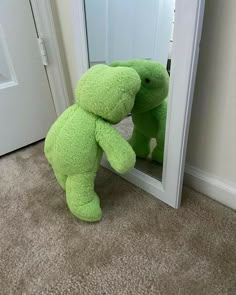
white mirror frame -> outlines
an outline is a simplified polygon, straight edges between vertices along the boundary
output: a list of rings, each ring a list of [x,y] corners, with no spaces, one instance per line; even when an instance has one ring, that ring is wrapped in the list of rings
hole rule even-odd
[[[134,169],[130,172],[121,176],[166,203],[175,208],[180,207],[185,161],[185,157],[193,94],[199,51],[199,47],[201,35],[203,18],[204,12],[205,0],[176,0],[175,11],[174,41],[173,47],[170,82],[168,101],[168,109],[163,171],[162,176],[162,182],[136,169]],[[72,0],[72,6],[74,34],[74,41],[77,58],[78,80],[89,67],[84,5],[84,0]],[[107,161],[103,159],[101,165],[111,169]]]

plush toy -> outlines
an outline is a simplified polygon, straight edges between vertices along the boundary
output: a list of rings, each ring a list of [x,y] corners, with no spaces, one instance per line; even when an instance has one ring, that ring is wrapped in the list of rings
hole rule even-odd
[[[133,134],[129,141],[137,156],[141,158],[147,158],[150,153],[150,140],[155,137],[157,144],[152,153],[152,159],[161,164],[163,163],[165,132],[167,108],[167,100],[169,81],[169,76],[167,71],[164,66],[159,63],[154,61],[142,60],[137,59],[124,62],[114,62],[110,65],[114,67],[119,66],[123,66],[133,68],[139,75],[141,79],[141,86],[136,96],[134,107],[132,110],[132,118],[134,125]]]
[[[100,220],[102,215],[99,198],[94,191],[94,180],[104,150],[108,160],[113,168],[120,173],[125,173],[134,167],[136,157],[134,152],[129,144],[111,125],[119,122],[128,115],[133,107],[135,96],[140,87],[141,82],[139,76],[135,70],[125,67],[118,67],[114,68],[106,65],[96,65],[87,71],[82,77],[78,83],[76,90],[76,96],[77,102],[66,110],[56,121],[52,126],[48,133],[45,143],[45,154],[54,171],[56,177],[60,185],[66,192],[66,198],[67,204],[70,210],[74,215],[82,220],[92,222]]]

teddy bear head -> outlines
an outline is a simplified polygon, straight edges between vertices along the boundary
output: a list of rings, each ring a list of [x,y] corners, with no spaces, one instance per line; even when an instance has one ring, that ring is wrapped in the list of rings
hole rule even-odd
[[[167,71],[163,65],[155,61],[146,60],[138,59],[131,60],[122,62],[114,62],[110,65],[114,67],[120,66],[129,67],[133,69],[137,72],[140,77],[141,81],[141,86],[135,98],[135,103],[131,113],[137,114],[135,113],[142,113],[151,110],[160,105],[162,101],[166,98],[168,94],[169,80],[169,76]]]
[[[112,67],[104,64],[100,64],[92,67],[82,76],[78,83],[75,91],[76,99],[79,104],[83,109],[96,115],[114,124],[118,123],[130,113],[134,104],[135,97],[140,87],[141,83],[140,77],[135,70],[129,67]]]

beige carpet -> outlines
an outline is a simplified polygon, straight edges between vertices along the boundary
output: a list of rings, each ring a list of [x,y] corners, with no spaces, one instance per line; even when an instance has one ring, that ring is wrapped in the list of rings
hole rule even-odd
[[[96,190],[100,194],[104,216],[102,222],[95,224],[88,224],[78,221],[71,215],[66,206],[64,193],[57,184],[53,175],[43,155],[43,142],[31,146],[1,158],[0,165],[0,294],[77,294],[86,295],[167,294],[195,294],[199,295],[236,294],[236,213],[189,189],[184,189],[182,208],[176,211],[105,169],[101,169],[97,177]]]

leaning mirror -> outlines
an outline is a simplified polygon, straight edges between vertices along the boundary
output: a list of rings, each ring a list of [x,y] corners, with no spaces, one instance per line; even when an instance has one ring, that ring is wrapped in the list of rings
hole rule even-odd
[[[171,53],[173,38],[174,18],[175,0],[169,0],[163,5],[162,1],[151,0],[147,1],[143,0],[139,1],[133,0],[126,1],[114,0],[110,1],[104,0],[99,1],[93,0],[85,0],[86,23],[88,40],[89,64],[91,66],[102,63],[117,66],[126,66],[134,68],[140,76],[142,82],[140,90],[136,98],[134,107],[131,114],[121,122],[114,127],[131,143],[137,157],[135,168],[159,180],[162,180],[162,169],[164,149],[164,140],[166,120],[169,82],[168,71],[170,74],[171,57]]]
[[[84,70],[97,64],[107,64],[114,67],[121,66],[131,67],[139,74],[141,81],[141,87],[135,98],[134,106],[130,114],[114,127],[129,141],[135,152],[137,158],[135,168],[131,172],[121,176],[132,182],[175,208],[180,205],[183,171],[188,127],[191,109],[192,94],[194,85],[204,6],[204,0],[148,0],[85,0],[79,2],[82,13],[78,14],[76,20],[81,29],[77,41],[82,53],[78,58],[78,67],[85,65]],[[104,157],[103,165],[111,169],[108,163]]]

